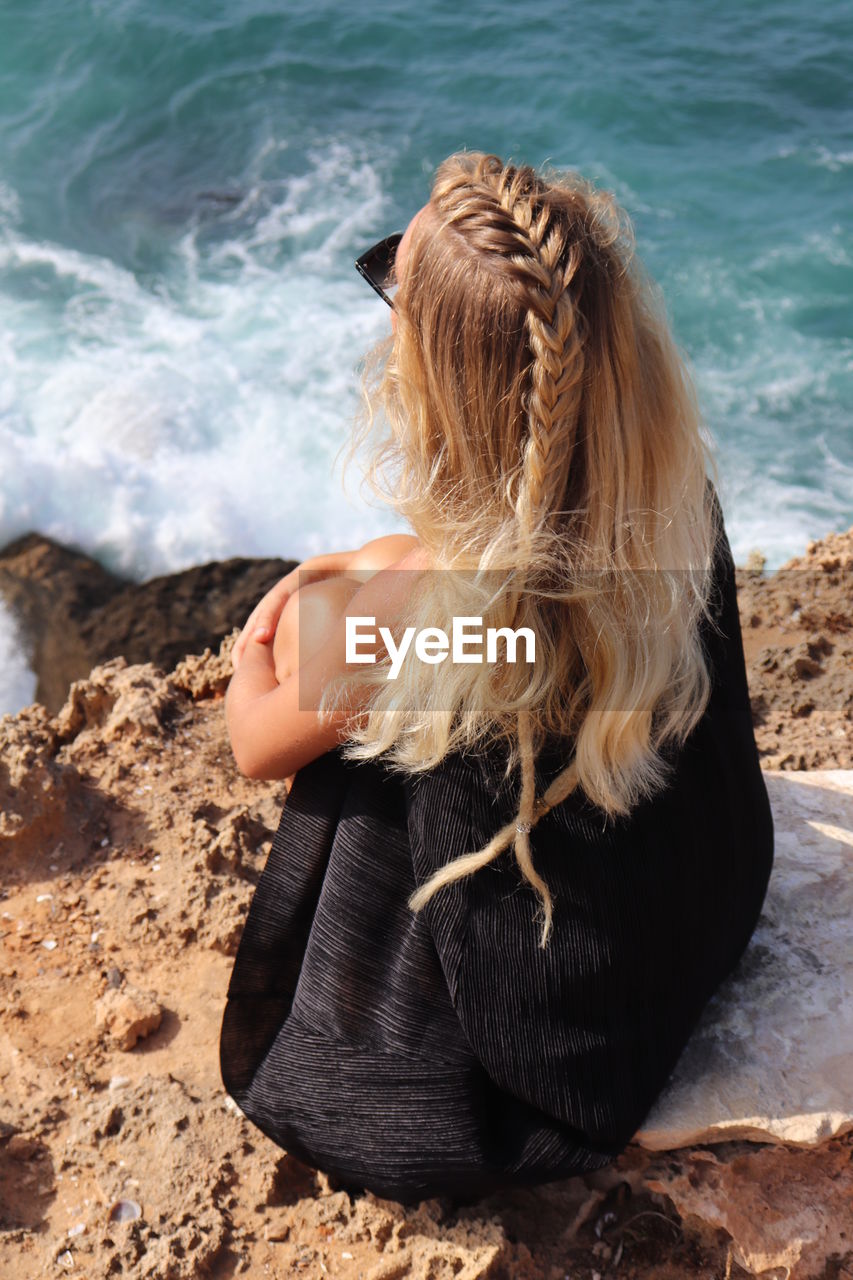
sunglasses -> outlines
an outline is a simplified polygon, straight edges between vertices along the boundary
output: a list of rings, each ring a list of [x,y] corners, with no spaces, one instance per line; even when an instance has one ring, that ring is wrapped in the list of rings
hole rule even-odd
[[[398,285],[395,276],[395,262],[397,249],[403,237],[403,233],[393,233],[369,249],[356,260],[355,265],[357,270],[368,282],[375,291],[393,308],[393,299],[388,290],[394,291]]]

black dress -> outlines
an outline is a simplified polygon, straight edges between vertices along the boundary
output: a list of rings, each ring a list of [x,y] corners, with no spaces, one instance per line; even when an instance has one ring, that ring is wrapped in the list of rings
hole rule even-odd
[[[541,819],[530,837],[534,861],[555,901],[549,946],[539,949],[538,897],[518,871],[511,847],[485,869],[440,890],[417,916],[406,900],[441,864],[481,847],[516,813],[517,776],[502,780],[502,761],[494,756],[453,754],[431,773],[403,778],[377,762],[347,762],[336,749],[300,770],[293,783],[235,958],[221,1032],[220,1063],[224,1087],[251,1121],[294,1156],[352,1186],[408,1203],[434,1195],[479,1196],[503,1187],[541,1183],[606,1166],[626,1147],[666,1083],[706,1003],[742,955],[758,921],[773,862],[773,824],[752,725],[730,547],[724,533],[716,564],[722,637],[704,630],[714,688],[705,715],[674,760],[676,769],[668,789],[621,820],[609,818],[577,792]],[[537,795],[570,759],[557,742],[537,762]]]

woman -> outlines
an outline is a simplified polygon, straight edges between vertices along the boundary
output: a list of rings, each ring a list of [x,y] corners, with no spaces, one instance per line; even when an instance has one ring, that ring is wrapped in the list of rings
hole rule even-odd
[[[238,765],[252,777],[295,777],[235,961],[220,1041],[223,1082],[246,1115],[292,1154],[354,1186],[409,1202],[441,1192],[466,1197],[604,1167],[623,1150],[663,1088],[707,1001],[739,961],[759,918],[773,860],[773,826],[753,735],[732,562],[689,378],[668,330],[659,295],[634,255],[630,225],[612,198],[576,174],[549,178],[479,153],[452,156],[439,167],[429,201],[405,230],[360,258],[360,269],[392,306],[392,336],[376,356],[364,432],[380,408],[391,430],[374,451],[371,479],[414,533],[306,563],[260,602],[237,643],[225,712]],[[468,616],[535,636],[535,662],[404,662],[395,680],[387,678],[401,636]],[[387,643],[371,666],[351,661],[347,627],[365,617],[386,628]]]

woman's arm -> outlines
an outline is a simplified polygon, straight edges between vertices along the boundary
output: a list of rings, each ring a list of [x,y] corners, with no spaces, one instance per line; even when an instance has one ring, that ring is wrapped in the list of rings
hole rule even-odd
[[[395,534],[373,539],[357,550],[320,554],[303,562],[278,581],[264,596],[251,613],[232,649],[232,667],[236,671],[251,636],[264,644],[274,636],[282,611],[289,597],[301,586],[336,575],[356,571],[363,580],[363,571],[374,572],[395,562],[419,543],[413,535]]]
[[[313,581],[301,586],[287,600],[281,613],[272,646],[275,675],[279,684],[298,669],[306,655],[310,656],[323,644],[354,594],[362,584],[357,580],[344,574],[338,574],[320,581]]]
[[[274,635],[279,618],[288,598],[302,585],[344,572],[355,551],[345,551],[325,554],[309,558],[281,578],[262,598],[252,611],[232,649],[231,657],[232,667],[236,671],[251,636],[264,644]]]
[[[322,622],[322,609],[315,612],[316,635],[301,637],[307,658],[279,684],[275,671],[275,657],[272,647],[250,638],[241,662],[231,679],[225,698],[226,723],[238,768],[247,776],[258,779],[283,779],[345,740],[348,727],[356,722],[364,710],[372,689],[367,685],[351,686],[348,703],[336,709],[330,720],[321,723],[316,710],[327,683],[341,672],[359,670],[362,664],[346,663],[346,617],[375,617],[377,635],[379,626],[393,627],[412,590],[409,575],[394,572],[396,568],[420,566],[413,558],[406,557],[385,570],[374,572],[362,586],[353,582],[345,609]],[[381,658],[381,643],[376,654]]]
[[[262,643],[251,640],[226,692],[225,705],[226,723],[236,763],[242,774],[254,779],[281,779],[290,777],[306,764],[337,745],[340,732],[350,720],[337,714],[329,723],[321,726],[312,700],[304,703],[308,710],[300,710],[300,688],[304,691],[305,683],[300,684],[300,673],[294,673],[281,684],[276,681],[272,650]],[[337,662],[326,668],[330,677]]]

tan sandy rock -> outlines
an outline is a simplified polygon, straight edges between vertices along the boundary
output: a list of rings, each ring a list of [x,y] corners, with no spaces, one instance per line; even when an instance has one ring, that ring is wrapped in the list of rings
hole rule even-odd
[[[796,771],[837,768],[853,769],[853,531],[849,530],[811,542],[802,556],[794,557],[769,577],[747,567],[737,569],[738,601],[757,744],[764,768]]]
[[[166,713],[175,703],[174,691],[158,669],[149,663],[129,667],[124,657],[117,657],[94,669],[87,679],[76,681],[71,685],[68,698],[55,720],[59,740],[65,743],[89,734],[96,734],[99,742],[108,744],[123,740],[137,739],[160,732],[164,725]]]
[[[686,1152],[676,1165],[657,1174],[649,1168],[644,1179],[649,1189],[669,1196],[683,1219],[724,1230],[732,1241],[732,1258],[751,1275],[781,1274],[792,1280],[838,1273],[827,1268],[827,1260],[849,1257],[853,1238],[853,1148],[849,1141],[834,1140],[814,1150],[794,1150],[781,1146],[759,1146],[744,1144],[735,1152],[705,1148]]]
[[[152,993],[143,991],[131,984],[126,984],[121,988],[108,988],[97,1001],[95,1007],[95,1021],[97,1029],[106,1031],[115,1047],[126,1051],[132,1049],[137,1042],[159,1028],[162,1020],[162,1008]]]
[[[35,841],[58,841],[66,831],[70,809],[72,817],[86,807],[81,798],[81,780],[76,767],[57,758],[57,736],[55,723],[41,705],[35,704],[17,715],[0,717],[0,858],[9,853],[22,839],[30,846]]]
[[[709,1070],[716,1074],[717,1094],[707,1091],[698,1117],[674,1107],[666,1122],[676,1144],[712,1124],[709,1141],[657,1151],[634,1141],[611,1166],[586,1177],[494,1195],[468,1206],[439,1198],[410,1209],[368,1194],[351,1195],[268,1141],[223,1092],[218,1065],[218,1035],[234,950],[288,790],[285,783],[252,782],[237,772],[228,744],[221,697],[230,658],[225,644],[219,654],[188,660],[171,674],[116,661],[91,672],[55,719],[37,707],[0,721],[0,812],[10,817],[0,836],[0,1275],[16,1280],[63,1274],[145,1280],[304,1275],[348,1280],[398,1276],[413,1280],[542,1280],[615,1275],[628,1280],[689,1280],[765,1273],[764,1280],[816,1280],[853,1271],[850,1233],[843,1235],[853,1133],[820,1137],[843,1126],[849,1046],[847,968],[825,965],[846,925],[850,818],[849,775],[766,774],[777,823],[778,877],[744,974],[758,1009],[734,986],[716,1002],[715,1019],[697,1036],[696,1089]],[[91,1011],[106,989],[120,995],[123,973],[157,994],[161,1029],[128,1054],[97,1028]],[[750,1093],[744,1056],[763,1035],[761,1089]],[[110,1220],[119,1199],[140,1206],[138,1219]],[[818,1033],[812,1058],[804,1058],[803,1020]],[[753,1140],[731,1138],[742,1124],[758,1117]],[[833,1058],[832,1018],[840,1044]],[[812,1070],[816,1102],[807,1100]]]
[[[211,1100],[174,1079],[143,1076],[137,1084],[128,1084],[79,1101],[69,1134],[72,1157],[66,1168],[78,1186],[91,1186],[93,1195],[66,1195],[65,1221],[86,1228],[75,1237],[66,1236],[78,1274],[120,1275],[139,1280],[195,1280],[223,1250],[228,1232],[228,1202],[235,1171],[224,1150],[222,1129],[204,1121]],[[138,1218],[120,1222],[110,1217],[117,1200],[132,1200],[142,1210]]]
[[[231,652],[241,630],[236,627],[223,640],[219,650],[215,653],[208,647],[200,654],[190,654],[177,664],[171,675],[171,686],[184,690],[196,701],[224,695],[233,673]]]

